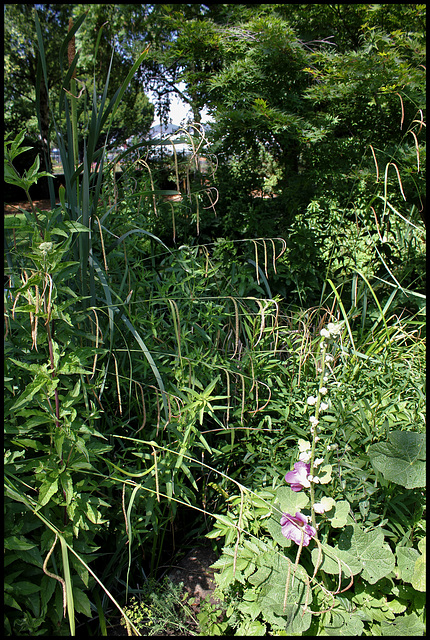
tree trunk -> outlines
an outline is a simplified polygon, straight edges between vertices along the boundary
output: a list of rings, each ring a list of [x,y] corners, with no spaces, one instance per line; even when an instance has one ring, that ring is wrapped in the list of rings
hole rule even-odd
[[[195,102],[193,100],[190,105],[192,110],[193,116],[193,122],[197,124],[200,124],[201,120],[201,116],[200,109],[197,107]]]
[[[50,115],[48,97],[44,80],[42,77],[40,88],[40,133],[41,157],[41,170],[52,172],[52,168],[50,154]]]

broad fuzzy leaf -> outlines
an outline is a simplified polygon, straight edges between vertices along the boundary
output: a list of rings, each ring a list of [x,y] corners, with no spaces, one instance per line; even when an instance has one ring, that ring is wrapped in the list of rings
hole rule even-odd
[[[362,569],[361,575],[363,579],[373,584],[390,573],[395,568],[395,557],[387,543],[384,542],[384,536],[382,532],[376,529],[368,532],[363,531],[358,525],[348,525],[341,534],[338,546],[339,550],[348,551],[355,559],[361,563]]]
[[[420,554],[416,549],[398,546],[396,550],[397,560],[397,564],[399,572],[399,577],[405,582],[411,583],[412,582],[415,563],[418,559]]]
[[[426,486],[425,460],[426,452],[426,435],[409,431],[394,431],[389,434],[389,442],[381,442],[370,446],[368,453],[370,459],[373,466],[377,471],[381,472],[385,479],[403,486],[408,489]]]

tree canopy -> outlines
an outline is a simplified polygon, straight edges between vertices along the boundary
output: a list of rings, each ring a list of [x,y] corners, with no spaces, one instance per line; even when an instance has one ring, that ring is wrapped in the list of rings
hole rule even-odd
[[[53,116],[61,127],[62,121],[58,109],[62,86],[61,64],[68,70],[67,51],[63,52],[64,60],[59,60],[60,46],[70,26],[85,13],[84,27],[77,32],[75,45],[78,55],[76,70],[80,131],[87,126],[87,110],[92,98],[92,89],[94,78],[96,82],[96,94],[101,95],[109,72],[110,76],[108,99],[112,97],[131,65],[130,59],[121,47],[119,39],[121,22],[128,20],[126,10],[130,13],[132,5],[126,5],[119,13],[117,5],[24,5],[5,5],[5,132],[15,135],[24,128],[27,135],[27,140],[33,142],[38,153],[44,150],[43,140],[51,140],[52,122]],[[109,133],[108,147],[117,146],[132,136],[146,137],[153,120],[154,109],[137,78],[134,78],[120,105]],[[46,92],[39,63],[34,15],[34,9],[37,10],[45,44],[45,56],[47,65],[48,95]],[[36,93],[40,90],[41,120],[39,125],[36,112]],[[98,51],[96,51],[97,36],[101,30]]]
[[[37,7],[46,38],[50,102],[39,114],[47,137],[61,87],[58,59],[59,44],[68,28],[68,21],[87,15],[76,36],[78,90],[81,128],[85,128],[85,105],[94,76],[99,94],[109,73],[111,95],[139,53],[148,46],[148,56],[135,75],[119,109],[110,132],[110,143],[116,146],[132,135],[145,139],[155,112],[146,95],[150,90],[157,97],[156,112],[165,121],[172,95],[177,95],[190,106],[194,122],[200,122],[202,110],[206,108],[216,121],[210,135],[220,163],[218,188],[225,193],[220,205],[230,206],[229,195],[258,190],[284,198],[283,224],[318,198],[346,197],[354,183],[374,180],[374,161],[388,162],[394,152],[400,153],[410,200],[422,210],[424,182],[422,170],[416,172],[416,149],[425,107],[425,4],[366,4],[323,5],[291,4],[207,4],[89,5],[5,5],[5,132],[15,132],[25,124],[29,136],[35,138],[38,128],[34,105],[36,85],[40,77],[32,7]],[[251,228],[247,220],[244,225],[228,222],[241,232]],[[397,177],[389,175],[394,185]]]

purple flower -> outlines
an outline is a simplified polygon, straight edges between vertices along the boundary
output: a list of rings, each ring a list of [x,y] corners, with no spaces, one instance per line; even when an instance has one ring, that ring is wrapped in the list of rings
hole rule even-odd
[[[301,491],[304,487],[308,488],[310,487],[310,483],[307,477],[310,472],[310,464],[301,461],[294,463],[294,470],[289,472],[285,476],[285,481],[291,484],[291,489],[296,492]]]
[[[280,522],[282,529],[282,535],[288,539],[292,540],[298,545],[300,545],[303,533],[303,546],[308,546],[312,537],[316,535],[316,530],[311,525],[307,524],[308,518],[299,512],[296,512],[295,517],[287,513],[283,513]]]

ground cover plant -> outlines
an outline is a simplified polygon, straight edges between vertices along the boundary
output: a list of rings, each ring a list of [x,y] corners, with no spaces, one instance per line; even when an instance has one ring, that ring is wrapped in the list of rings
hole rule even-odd
[[[5,220],[5,471],[5,634],[10,635],[108,635],[111,622],[121,616],[129,634],[152,634],[180,623],[183,633],[192,610],[175,588],[162,585],[163,565],[186,544],[204,536],[214,544],[218,604],[204,603],[189,630],[204,635],[423,635],[425,631],[425,419],[424,228],[417,197],[425,160],[423,145],[424,115],[406,89],[398,104],[398,144],[389,150],[368,145],[362,156],[363,167],[371,161],[373,184],[367,175],[333,194],[323,191],[290,221],[288,234],[271,235],[250,217],[244,229],[252,234],[211,235],[219,226],[218,191],[220,174],[201,125],[182,130],[191,151],[180,166],[176,154],[170,168],[174,189],[163,190],[147,151],[172,141],[140,141],[108,162],[107,141],[130,82],[150,52],[143,49],[113,92],[109,65],[102,81],[96,71],[103,28],[95,34],[93,86],[80,94],[75,40],[86,19],[84,14],[71,25],[59,47],[61,76],[51,108],[53,135],[60,151],[65,183],[56,207],[51,184],[52,211],[38,211],[30,195],[31,186],[48,174],[37,159],[24,173],[16,170],[17,159],[26,151],[25,131],[5,137],[5,181],[20,187],[33,207]],[[39,63],[38,79],[49,100],[50,88],[43,33],[37,12],[33,16]],[[279,211],[274,197],[266,210],[263,199],[249,211]],[[242,31],[230,33],[229,45],[243,49]],[[324,87],[336,87],[335,60]],[[267,45],[280,38],[277,22],[270,30]],[[42,99],[35,95],[40,126]],[[119,180],[114,170],[119,161],[124,169]],[[238,177],[244,168],[235,156]],[[265,21],[250,24],[249,34]],[[200,156],[208,159],[202,174]],[[405,141],[413,140],[413,157]]]

